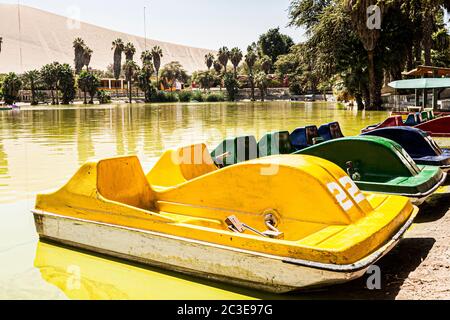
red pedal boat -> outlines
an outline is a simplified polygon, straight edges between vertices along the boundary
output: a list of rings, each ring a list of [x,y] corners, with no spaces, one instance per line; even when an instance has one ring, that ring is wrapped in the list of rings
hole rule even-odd
[[[426,132],[433,137],[450,137],[450,116],[443,116],[445,117],[440,117],[412,126],[413,127],[421,130]],[[362,133],[366,133],[374,130],[388,127],[407,126],[409,125],[403,122],[402,116],[394,116],[390,117],[380,124],[370,126],[362,130]]]

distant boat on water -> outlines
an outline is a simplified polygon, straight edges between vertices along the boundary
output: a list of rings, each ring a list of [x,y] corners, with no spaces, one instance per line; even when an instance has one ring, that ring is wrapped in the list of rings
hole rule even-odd
[[[7,111],[16,110],[20,110],[20,107],[14,104],[15,105],[12,105],[0,106],[0,111]]]

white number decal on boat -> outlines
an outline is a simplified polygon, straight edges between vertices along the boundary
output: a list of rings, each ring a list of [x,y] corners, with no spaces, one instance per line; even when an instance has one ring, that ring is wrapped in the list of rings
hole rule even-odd
[[[333,194],[340,205],[345,211],[349,211],[354,205],[352,201],[348,197],[346,193],[342,187],[336,182],[332,182],[327,185],[329,191]],[[360,203],[367,199],[351,178],[346,176],[338,180],[342,185],[348,192],[355,202],[359,204]]]
[[[349,211],[353,206],[353,202],[352,201],[348,199],[347,195],[340,185],[335,182],[334,182],[327,184],[329,191],[333,194],[340,205],[345,211]]]
[[[355,183],[350,177],[346,176],[342,178],[339,181],[347,190],[355,201],[358,204],[366,200],[366,198]],[[347,187],[350,185],[350,188]]]

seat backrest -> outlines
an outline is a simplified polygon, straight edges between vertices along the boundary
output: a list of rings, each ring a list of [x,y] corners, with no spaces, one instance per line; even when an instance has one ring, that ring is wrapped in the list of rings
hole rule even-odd
[[[423,115],[419,112],[416,113],[416,117],[418,124],[419,124],[423,122],[422,116]]]
[[[430,120],[429,117],[429,115],[427,111],[424,111],[421,113],[422,117],[422,121],[426,121]]]
[[[205,144],[198,144],[166,151],[147,175],[147,179],[153,188],[167,188],[174,187],[181,184],[214,171],[217,170]]]
[[[274,132],[266,134],[258,143],[258,157],[264,157],[273,155],[286,154],[290,154],[295,151],[291,144],[289,131],[280,131],[278,132]]]
[[[296,150],[300,150],[307,147],[312,146],[314,143],[314,138],[318,138],[320,137],[316,126],[309,126],[305,127],[302,127],[297,129],[292,132],[290,136],[290,140],[292,145]]]
[[[435,118],[434,113],[434,111],[433,110],[429,110],[428,113],[428,118],[429,120],[433,120]]]
[[[147,209],[151,208],[154,195],[149,183],[146,178],[141,165],[137,157],[133,156],[131,157],[115,158],[99,161],[97,167],[97,189],[102,196],[109,200],[125,204],[142,209]]]
[[[405,125],[408,126],[414,126],[418,124],[419,124],[417,114],[409,114],[406,121],[405,120]]]
[[[211,154],[212,158],[215,159],[216,164],[224,166],[228,166],[254,159],[258,158],[258,148],[255,136],[242,136],[236,138],[228,139],[224,140]]]
[[[337,122],[333,122],[331,123],[325,124],[320,127],[318,131],[319,135],[326,141],[327,141],[344,137],[344,136],[340,127],[340,124]]]

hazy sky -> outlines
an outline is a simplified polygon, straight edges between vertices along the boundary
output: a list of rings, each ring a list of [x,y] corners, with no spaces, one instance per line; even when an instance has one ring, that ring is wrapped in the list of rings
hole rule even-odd
[[[248,44],[256,40],[260,34],[271,28],[279,26],[283,32],[289,34],[297,42],[302,39],[303,32],[299,29],[287,28],[289,0],[173,0],[169,1],[155,0],[107,0],[21,0],[20,3],[62,15],[67,16],[79,15],[81,21],[90,23],[111,29],[137,35],[144,36],[144,6],[147,6],[147,34],[148,38],[210,49],[216,49],[223,45],[231,47],[238,46],[245,49]],[[0,0],[4,3],[17,3],[17,0]]]

